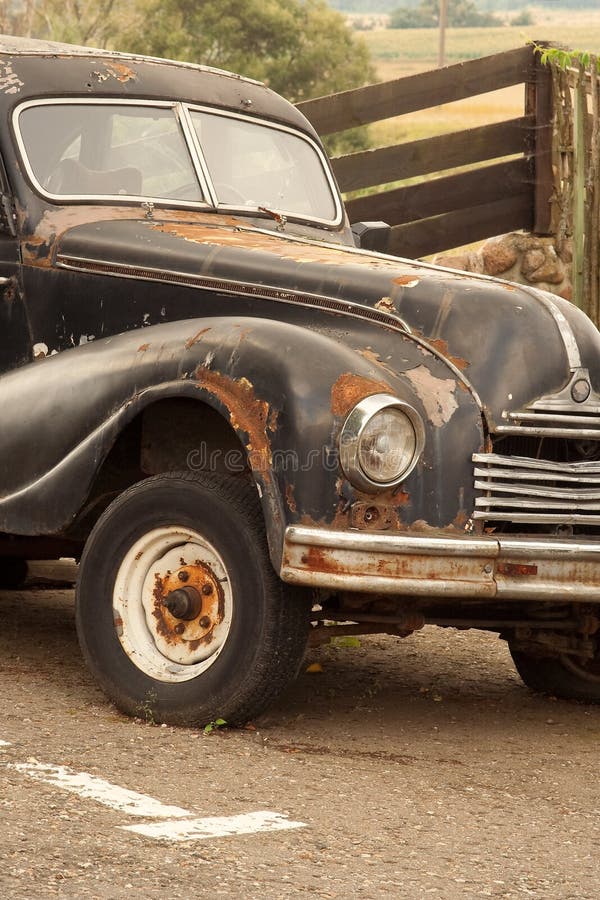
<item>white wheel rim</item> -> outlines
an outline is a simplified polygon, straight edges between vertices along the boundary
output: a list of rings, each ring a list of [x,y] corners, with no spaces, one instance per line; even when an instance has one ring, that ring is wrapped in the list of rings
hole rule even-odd
[[[230,578],[222,558],[213,545],[197,532],[174,526],[151,530],[133,544],[123,559],[116,577],[113,596],[113,612],[115,628],[122,647],[136,667],[156,680],[175,683],[191,680],[207,670],[215,661],[224,647],[230,630],[233,611],[233,599]],[[181,608],[171,611],[174,603],[187,604],[183,618]]]

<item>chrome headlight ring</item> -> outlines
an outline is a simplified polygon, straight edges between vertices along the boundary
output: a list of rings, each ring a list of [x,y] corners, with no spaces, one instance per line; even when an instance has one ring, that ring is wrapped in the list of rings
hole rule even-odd
[[[410,473],[417,463],[425,445],[425,429],[420,415],[409,405],[390,394],[375,394],[363,399],[351,410],[341,430],[339,439],[340,463],[345,475],[354,487],[370,493],[382,491],[399,485]],[[378,464],[381,470],[379,475],[375,474]]]

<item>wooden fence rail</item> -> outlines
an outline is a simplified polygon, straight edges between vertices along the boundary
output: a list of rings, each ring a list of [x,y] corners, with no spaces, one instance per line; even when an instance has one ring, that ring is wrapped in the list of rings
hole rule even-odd
[[[333,167],[343,192],[352,192],[381,187],[376,193],[348,199],[347,206],[351,221],[382,220],[392,225],[389,251],[404,256],[423,256],[471,243],[510,230],[535,229],[538,234],[551,232],[552,163],[552,77],[530,45],[526,47],[391,81],[304,102],[298,105],[322,136],[520,84],[524,85],[523,115],[502,122],[334,158]],[[415,184],[397,186],[398,181],[444,173]],[[448,170],[468,166],[476,168],[450,175]]]

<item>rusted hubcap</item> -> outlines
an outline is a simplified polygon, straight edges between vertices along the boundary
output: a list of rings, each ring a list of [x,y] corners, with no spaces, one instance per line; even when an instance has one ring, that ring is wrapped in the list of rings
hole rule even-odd
[[[219,654],[228,636],[233,610],[232,588],[224,562],[217,549],[199,533],[175,527],[156,529],[146,534],[131,547],[122,562],[116,579],[113,600],[115,629],[125,651],[135,665],[158,680],[178,682],[195,677],[211,665]]]
[[[160,638],[170,645],[171,653],[165,654],[172,658],[172,649],[179,644],[193,654],[203,646],[208,647],[213,638],[214,630],[223,620],[224,610],[224,595],[222,587],[210,565],[200,559],[196,559],[190,564],[184,564],[185,560],[182,555],[179,560],[180,564],[176,571],[169,571],[163,576],[160,571],[154,573],[155,584],[153,592],[154,604],[152,612]],[[162,570],[165,559],[158,561]]]

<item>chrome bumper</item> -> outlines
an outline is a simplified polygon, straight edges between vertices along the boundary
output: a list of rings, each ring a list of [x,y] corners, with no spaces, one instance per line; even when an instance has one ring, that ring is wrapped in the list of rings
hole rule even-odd
[[[281,576],[284,581],[294,584],[359,592],[392,594],[410,596],[483,599],[488,598],[508,599],[600,602],[600,542],[544,538],[534,539],[493,536],[470,537],[408,533],[397,534],[338,531],[291,525],[286,529]]]

